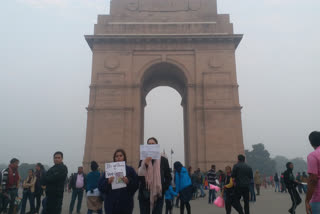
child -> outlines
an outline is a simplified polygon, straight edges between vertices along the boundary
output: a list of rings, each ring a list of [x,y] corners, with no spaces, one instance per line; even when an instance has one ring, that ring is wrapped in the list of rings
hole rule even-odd
[[[174,196],[177,196],[177,193],[173,191],[173,189],[171,185],[170,185],[168,190],[165,193],[165,198],[166,208],[166,212],[164,213],[169,214],[173,213],[172,212],[173,204],[173,200]]]

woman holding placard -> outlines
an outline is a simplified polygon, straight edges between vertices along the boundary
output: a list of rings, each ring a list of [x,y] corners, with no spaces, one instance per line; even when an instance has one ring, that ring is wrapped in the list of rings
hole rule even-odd
[[[162,156],[161,155],[160,159],[153,159],[150,157],[145,158],[144,160],[140,160],[139,165],[138,173],[139,177],[139,195],[138,195],[140,210],[140,214],[162,214],[163,205],[164,201],[164,196],[166,191],[169,187],[171,183],[172,178],[169,165],[168,159]],[[156,138],[153,137],[148,139],[147,144],[150,145],[159,144]]]
[[[99,182],[99,191],[103,194],[104,198],[104,205],[106,214],[132,214],[134,205],[133,197],[138,188],[138,177],[135,171],[132,167],[125,165],[125,176],[114,176],[107,178],[106,173],[101,178]],[[114,162],[127,162],[125,150],[119,149],[115,151],[113,158]],[[120,186],[123,188],[115,189]]]

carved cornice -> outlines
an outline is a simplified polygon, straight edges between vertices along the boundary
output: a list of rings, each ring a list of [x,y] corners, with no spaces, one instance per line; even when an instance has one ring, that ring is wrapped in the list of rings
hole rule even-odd
[[[209,106],[211,107],[205,106],[196,106],[195,109],[197,111],[201,110],[202,111],[208,110],[213,111],[239,111],[244,107],[240,106]]]
[[[96,35],[85,35],[85,38],[89,45],[92,50],[93,44],[98,43],[121,43],[125,42],[130,43],[160,43],[185,42],[189,43],[194,42],[209,42],[213,43],[220,42],[230,42],[235,44],[235,47],[237,47],[242,39],[243,35],[241,34],[216,34],[218,33],[212,34],[201,33],[199,34],[191,34],[187,35],[183,34],[118,34]]]
[[[132,107],[99,107],[89,106],[86,108],[88,112],[101,111],[132,111],[135,109]]]

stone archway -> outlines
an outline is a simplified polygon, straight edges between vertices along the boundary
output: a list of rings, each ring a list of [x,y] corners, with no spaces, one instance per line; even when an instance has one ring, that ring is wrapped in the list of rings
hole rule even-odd
[[[127,152],[129,164],[136,167],[139,160],[139,146],[143,141],[143,117],[145,104],[144,99],[148,91],[157,86],[166,85],[175,88],[183,96],[185,135],[185,142],[186,164],[195,168],[199,167],[204,170],[209,169],[212,164],[216,164],[218,169],[234,163],[238,154],[244,152],[241,119],[241,107],[239,103],[238,86],[236,75],[235,51],[243,36],[233,33],[233,27],[229,20],[229,16],[217,14],[216,0],[191,0],[175,1],[173,7],[167,5],[166,1],[158,1],[154,5],[152,0],[119,0],[111,2],[110,15],[99,15],[94,34],[85,36],[88,43],[93,53],[92,74],[88,112],[87,130],[84,159],[83,164],[88,172],[90,160],[97,160],[101,165],[108,161],[112,161],[113,152],[118,148],[124,148]]]
[[[183,127],[184,131],[184,148],[185,164],[189,166],[190,165],[189,161],[190,159],[189,144],[188,127],[185,123],[185,121],[188,121],[188,113],[187,115],[188,104],[187,100],[188,98],[187,91],[188,81],[187,77],[182,69],[172,63],[162,62],[151,65],[145,72],[141,80],[141,98],[142,108],[141,112],[142,116],[141,125],[141,143],[143,143],[144,133],[143,134],[144,128],[144,109],[146,106],[146,97],[149,92],[153,89],[160,86],[168,86],[176,90],[180,95],[182,99],[181,104],[183,108],[183,119],[184,123]]]

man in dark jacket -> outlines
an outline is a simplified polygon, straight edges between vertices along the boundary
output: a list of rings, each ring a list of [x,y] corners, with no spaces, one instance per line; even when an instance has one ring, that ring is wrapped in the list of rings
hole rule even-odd
[[[253,178],[253,172],[251,167],[245,163],[245,156],[243,155],[239,155],[238,158],[238,163],[234,165],[231,176],[235,181],[235,201],[234,203],[235,209],[241,211],[238,213],[243,214],[242,207],[240,201],[241,197],[243,197],[244,203],[244,210],[245,214],[249,214],[250,213],[249,206],[249,197],[250,185],[251,181]]]
[[[287,169],[284,173],[284,181],[290,195],[292,202],[292,206],[289,210],[289,214],[290,213],[294,214],[297,206],[301,203],[301,199],[298,192],[296,188],[299,184],[298,180],[297,182],[294,175],[293,174],[293,164],[290,162],[289,161],[286,165]]]
[[[63,153],[61,152],[56,152],[54,155],[54,163],[55,165],[48,170],[45,175],[43,179],[43,186],[46,186],[46,196],[44,210],[44,214],[61,214],[63,198],[64,188],[64,183],[68,173],[67,167],[63,164]]]
[[[78,198],[77,209],[77,213],[80,213],[82,202],[84,190],[86,189],[86,185],[87,181],[86,176],[83,172],[83,167],[78,167],[78,171],[77,173],[73,173],[70,178],[68,190],[69,190],[70,193],[72,188],[72,196],[69,209],[69,213],[71,214],[73,211],[76,199]]]
[[[161,155],[160,166],[161,185],[162,187],[162,197],[157,199],[155,203],[152,212],[150,209],[150,193],[147,189],[146,185],[145,176],[139,176],[139,192],[138,196],[140,209],[140,213],[143,214],[150,214],[150,210],[152,214],[161,214],[163,209],[164,197],[165,193],[168,189],[171,184],[172,178],[171,174],[168,159],[162,156]],[[158,144],[158,142],[156,138],[152,137],[147,140],[147,144]],[[140,161],[139,164],[139,168],[141,167],[142,161]],[[155,161],[151,159],[152,163]]]
[[[217,177],[216,172],[216,166],[214,165],[212,165],[210,170],[209,170],[207,174],[208,184],[217,185],[216,182]],[[208,202],[209,204],[213,203],[216,197],[215,194],[215,190],[213,190],[209,188],[209,198]]]

